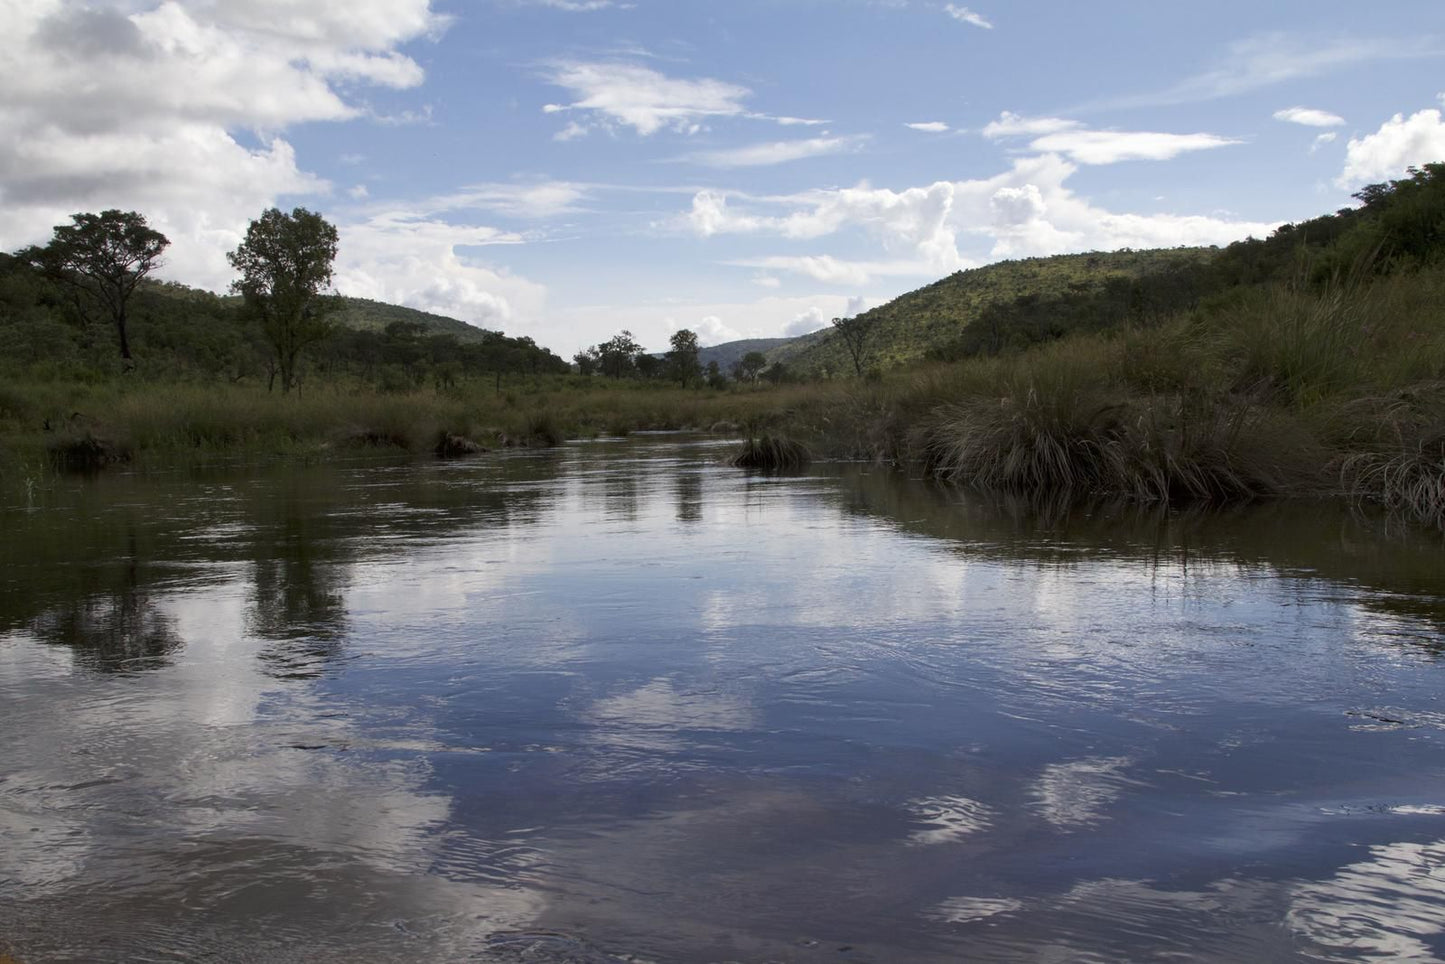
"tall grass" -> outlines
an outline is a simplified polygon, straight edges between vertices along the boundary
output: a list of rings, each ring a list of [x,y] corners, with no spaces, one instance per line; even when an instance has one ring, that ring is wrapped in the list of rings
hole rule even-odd
[[[1445,267],[1363,283],[1248,289],[1194,312],[1149,324],[1075,335],[1019,353],[893,370],[877,378],[712,391],[569,377],[532,378],[498,394],[492,381],[390,394],[344,383],[309,385],[303,398],[269,394],[257,386],[164,384],[118,380],[98,384],[10,381],[0,384],[0,475],[13,479],[43,446],[71,435],[99,439],[141,461],[230,454],[315,456],[367,446],[431,453],[440,437],[455,436],[489,446],[506,440],[536,444],[640,430],[747,426],[758,449],[765,435],[774,451],[758,457],[782,464],[794,459],[775,443],[789,439],[821,455],[915,465],[945,481],[1037,496],[1056,493],[1123,496],[1144,502],[1225,502],[1280,495],[1336,493],[1389,506],[1445,526]]]

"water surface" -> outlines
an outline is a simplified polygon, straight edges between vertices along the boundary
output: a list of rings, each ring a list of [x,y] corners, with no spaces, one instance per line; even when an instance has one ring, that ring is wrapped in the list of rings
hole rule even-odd
[[[715,441],[644,436],[457,462],[108,476],[0,510],[0,947],[23,961],[478,961],[1435,960],[1445,958],[1445,554],[1439,538],[1328,506],[1267,506],[1221,514],[1034,509],[939,489],[865,466],[819,465],[801,477],[758,478],[723,467]]]

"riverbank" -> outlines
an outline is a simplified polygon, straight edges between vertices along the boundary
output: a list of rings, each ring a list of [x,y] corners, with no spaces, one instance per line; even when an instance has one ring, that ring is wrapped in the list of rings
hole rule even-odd
[[[534,445],[649,429],[696,429],[747,435],[762,430],[805,443],[819,456],[866,459],[912,467],[948,483],[1030,494],[1108,495],[1146,502],[1225,503],[1263,498],[1334,495],[1380,504],[1432,525],[1445,526],[1445,271],[1435,269],[1362,284],[1251,289],[1193,312],[1103,332],[1072,335],[1017,353],[902,369],[868,378],[769,387],[744,385],[723,390],[680,388],[576,376],[544,376],[518,380],[498,391],[490,381],[392,394],[342,382],[315,385],[294,396],[269,393],[257,385],[107,382],[63,384],[12,380],[0,393],[0,474],[12,489],[59,467],[86,467],[110,459],[144,464],[231,457],[322,459],[372,448],[434,454],[451,438],[482,448]]]
[[[1335,285],[1314,290],[1281,286],[1240,292],[1233,300],[1154,323],[1064,338],[1021,353],[942,365],[860,391],[851,402],[850,428],[833,436],[850,453],[918,465],[942,481],[1024,493],[1089,492],[1146,501],[1222,503],[1268,497],[1337,495],[1380,504],[1437,526],[1445,523],[1445,273],[1435,270],[1355,286]]]

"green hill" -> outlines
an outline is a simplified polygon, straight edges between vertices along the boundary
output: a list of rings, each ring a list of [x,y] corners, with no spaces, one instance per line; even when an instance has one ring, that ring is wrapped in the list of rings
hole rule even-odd
[[[1216,248],[1179,248],[1065,255],[1003,262],[958,272],[857,316],[869,329],[865,367],[890,367],[931,357],[955,357],[1039,340],[1019,316],[1042,315],[1039,325],[1072,329],[1106,325],[1121,312],[1173,311],[1197,289],[1193,279],[1215,256]],[[829,328],[780,344],[767,351],[770,362],[781,362],[797,372],[850,373],[854,367],[846,347],[836,332]]]
[[[336,320],[346,327],[362,331],[384,332],[390,324],[399,322],[420,327],[423,334],[449,334],[463,342],[480,342],[486,339],[488,330],[453,318],[406,307],[360,298],[342,297],[343,308],[335,315]]]

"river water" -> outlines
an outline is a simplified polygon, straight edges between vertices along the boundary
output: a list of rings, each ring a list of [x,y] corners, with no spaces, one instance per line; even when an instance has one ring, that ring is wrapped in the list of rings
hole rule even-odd
[[[1445,958],[1445,564],[1441,539],[1329,505],[1265,506],[1219,514],[1027,507],[935,487],[869,466],[821,464],[796,477],[757,477],[724,467],[718,442],[678,436],[638,436],[456,462],[223,470],[71,481],[0,511],[0,943],[17,961],[798,961],[1436,960]]]

